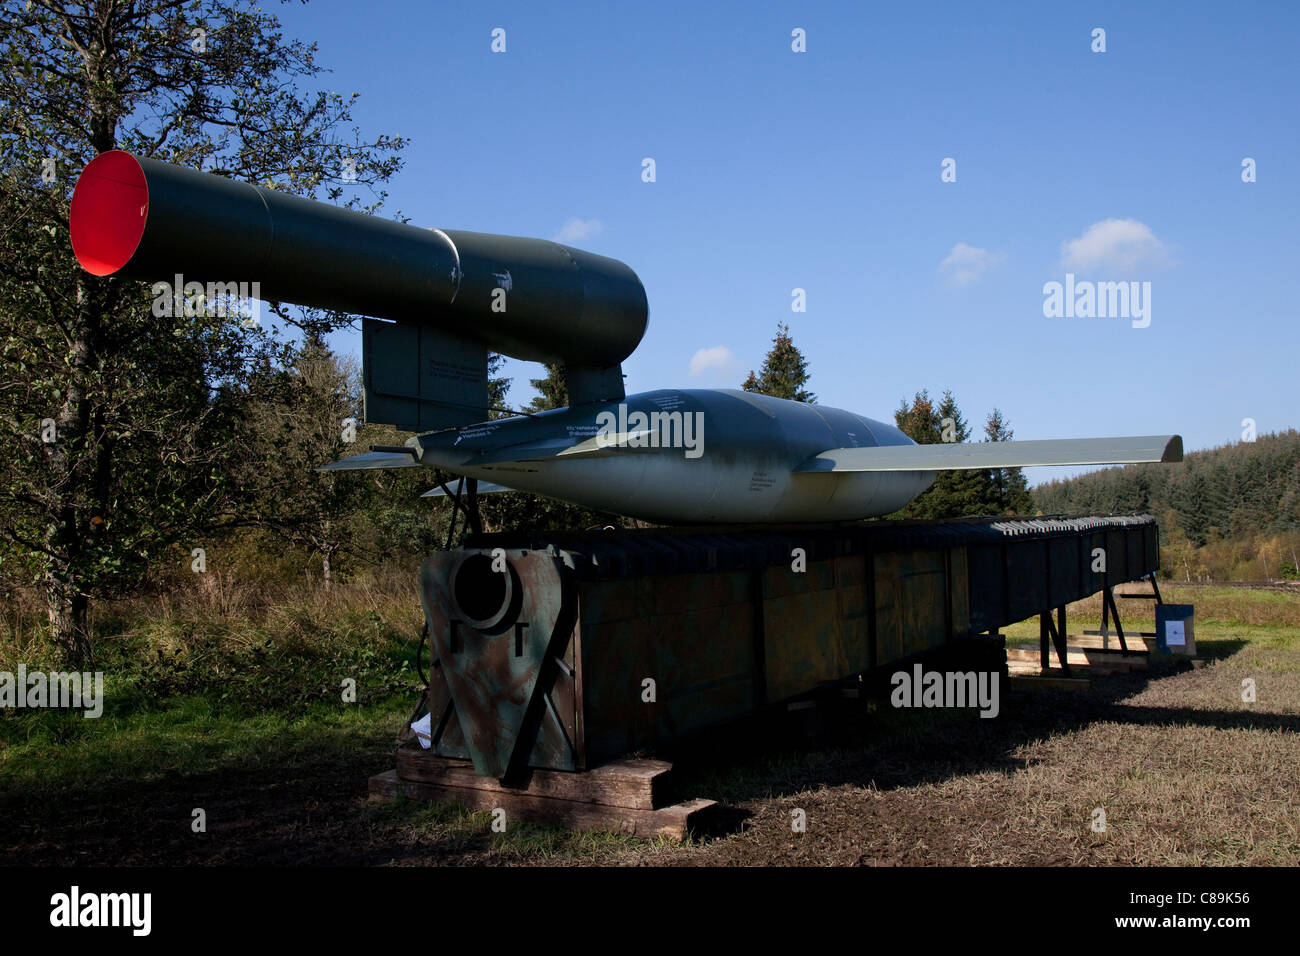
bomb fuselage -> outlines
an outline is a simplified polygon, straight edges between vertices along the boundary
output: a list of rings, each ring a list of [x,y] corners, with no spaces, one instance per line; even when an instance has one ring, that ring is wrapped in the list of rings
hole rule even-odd
[[[892,513],[928,488],[937,473],[930,471],[882,473],[796,474],[792,469],[826,449],[914,444],[893,426],[846,411],[735,390],[658,390],[630,396],[621,402],[596,403],[492,421],[469,427],[424,434],[411,441],[424,465],[606,511],[663,523],[727,523],[852,520]]]

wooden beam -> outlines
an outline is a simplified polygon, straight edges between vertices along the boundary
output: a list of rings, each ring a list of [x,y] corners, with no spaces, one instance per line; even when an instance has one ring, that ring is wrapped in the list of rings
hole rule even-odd
[[[391,799],[400,796],[415,800],[454,802],[475,810],[505,810],[508,827],[510,820],[555,823],[574,829],[611,831],[648,838],[659,836],[681,841],[717,806],[713,800],[697,799],[658,809],[638,809],[547,797],[527,793],[447,786],[400,778],[395,769],[370,777],[369,788],[372,798]]]
[[[1136,652],[1105,651],[1098,649],[1073,647],[1074,656],[1071,663],[1071,673],[1081,668],[1092,674],[1128,673],[1134,670],[1147,670],[1149,665],[1147,654]],[[1014,648],[1007,651],[1008,667],[1019,673],[1032,672],[1041,672],[1038,662],[1038,651],[1026,648]]]
[[[1083,648],[1093,648],[1119,654],[1127,654],[1146,655],[1155,642],[1154,638],[1146,639],[1142,648],[1130,648],[1126,650],[1119,649],[1112,640],[1109,646],[1105,644],[1099,632],[1086,630],[1081,633],[1073,634],[1069,636],[1068,640],[1072,649]]]
[[[1054,690],[1087,691],[1091,686],[1091,680],[1087,678],[1056,676],[1054,675],[1040,676],[1013,674],[1010,679],[1013,689]]]
[[[661,761],[632,758],[614,761],[585,772],[531,770],[514,786],[505,786],[496,778],[477,775],[470,761],[440,757],[428,751],[405,747],[398,749],[396,773],[403,780],[451,788],[483,790],[492,793],[508,793],[629,808],[650,810],[662,806],[670,796],[671,764]]]

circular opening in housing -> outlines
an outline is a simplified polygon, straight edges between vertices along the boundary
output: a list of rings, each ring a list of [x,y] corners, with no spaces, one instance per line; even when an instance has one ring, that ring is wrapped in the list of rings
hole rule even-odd
[[[506,571],[494,570],[492,560],[488,555],[477,554],[467,557],[457,568],[453,582],[453,596],[459,610],[468,623],[481,630],[496,626],[508,612],[513,595],[513,577],[507,562]]]
[[[125,266],[136,252],[144,232],[148,214],[149,194],[144,170],[134,156],[124,151],[115,150],[100,154],[87,165],[79,178],[71,201],[69,225],[74,254],[83,269],[96,276],[110,275]]]

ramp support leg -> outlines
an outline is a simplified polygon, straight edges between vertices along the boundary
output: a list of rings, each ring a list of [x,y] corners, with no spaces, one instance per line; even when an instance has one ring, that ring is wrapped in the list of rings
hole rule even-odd
[[[1066,607],[1062,606],[1057,609],[1057,622],[1053,621],[1051,610],[1040,612],[1040,667],[1045,671],[1050,667],[1049,638],[1055,649],[1058,660],[1065,674],[1069,675],[1068,651],[1065,636]]]
[[[1116,633],[1122,650],[1128,650],[1123,629],[1112,589],[1108,582],[1103,591],[1103,634],[1106,634],[1106,612],[1108,608],[1114,621]]]

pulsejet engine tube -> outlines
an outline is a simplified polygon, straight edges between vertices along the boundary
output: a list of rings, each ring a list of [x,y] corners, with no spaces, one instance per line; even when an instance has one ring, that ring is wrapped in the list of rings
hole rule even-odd
[[[74,252],[85,270],[97,275],[117,275],[159,281],[181,274],[187,282],[259,282],[262,299],[388,319],[409,325],[428,326],[520,359],[600,369],[616,366],[633,352],[647,328],[647,300],[641,281],[625,263],[546,240],[416,227],[242,182],[144,158],[122,151],[99,154],[82,172],[71,203],[70,230]]]

